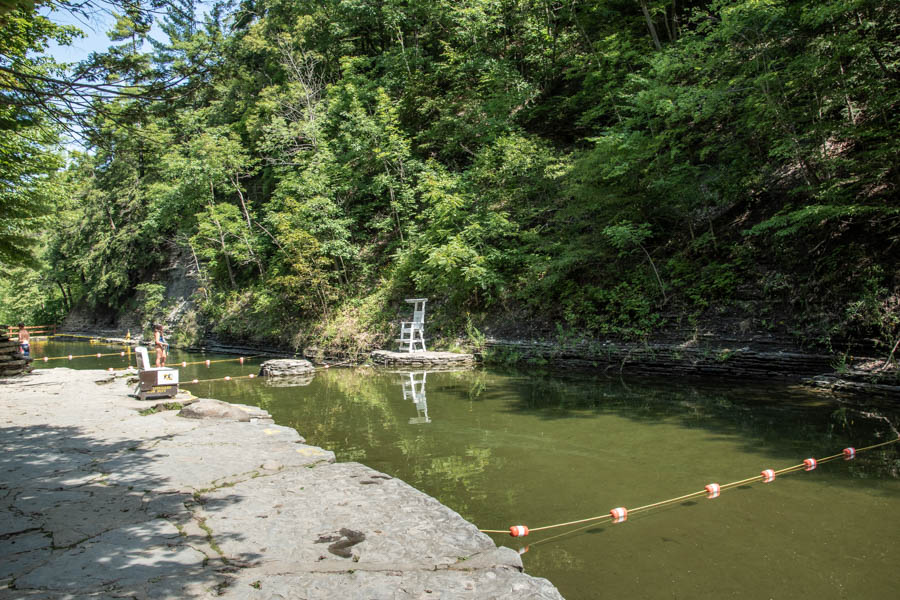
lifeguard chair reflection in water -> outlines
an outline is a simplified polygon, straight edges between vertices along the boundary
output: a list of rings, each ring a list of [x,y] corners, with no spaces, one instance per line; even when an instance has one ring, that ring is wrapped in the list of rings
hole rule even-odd
[[[147,347],[137,346],[135,350],[139,372],[139,382],[133,394],[141,400],[152,398],[173,398],[178,394],[179,373],[177,369],[166,367],[151,367]]]

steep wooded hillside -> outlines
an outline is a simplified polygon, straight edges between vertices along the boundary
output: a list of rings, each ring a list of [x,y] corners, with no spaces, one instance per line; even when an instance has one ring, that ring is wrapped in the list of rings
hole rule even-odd
[[[187,257],[196,266],[198,321],[185,340],[207,328],[221,335],[341,348],[383,344],[406,296],[428,296],[434,330],[451,336],[478,330],[568,332],[637,339],[720,315],[791,335],[799,342],[835,351],[863,343],[887,355],[900,334],[900,214],[897,134],[900,116],[900,4],[886,0],[605,0],[590,2],[541,0],[307,1],[252,0],[220,6],[200,19],[192,0],[180,0],[160,17],[167,39],[147,45],[150,15],[136,3],[117,20],[109,54],[94,57],[93,69],[145,93],[104,97],[87,112],[88,153],[71,157],[67,171],[50,176],[64,191],[43,228],[41,268],[14,272],[0,283],[8,318],[53,319],[78,303],[96,311],[137,313],[147,322],[166,312],[164,267],[174,254]],[[151,87],[162,78],[175,83],[164,89]]]

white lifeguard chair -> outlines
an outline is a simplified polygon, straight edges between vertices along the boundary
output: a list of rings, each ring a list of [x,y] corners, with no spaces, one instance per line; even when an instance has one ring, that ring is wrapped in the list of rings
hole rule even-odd
[[[153,367],[150,362],[147,347],[137,346],[135,350],[139,381],[134,393],[141,401],[150,398],[173,398],[178,394],[179,370],[168,367]]]
[[[409,372],[406,379],[403,380],[403,394],[404,400],[411,400],[414,404],[417,410],[417,416],[409,419],[409,424],[419,424],[430,423],[431,421],[428,415],[428,410],[425,392],[425,388],[427,372]]]
[[[400,337],[397,341],[400,345],[399,351],[404,352],[426,352],[424,333],[425,305],[427,298],[416,298],[414,299],[405,299],[405,302],[414,304],[413,318],[412,321],[405,321],[401,322]],[[417,346],[421,347],[419,350]]]

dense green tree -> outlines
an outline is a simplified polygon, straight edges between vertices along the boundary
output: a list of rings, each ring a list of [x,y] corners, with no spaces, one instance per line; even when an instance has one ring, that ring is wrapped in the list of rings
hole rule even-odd
[[[674,316],[692,320],[712,309],[747,310],[746,289],[767,310],[786,311],[797,334],[824,344],[863,339],[894,340],[900,335],[896,246],[900,231],[898,151],[893,139],[900,115],[900,6],[887,0],[603,0],[589,3],[548,0],[323,0],[254,0],[216,5],[200,23],[195,0],[160,3],[163,39],[144,44],[150,33],[147,5],[124,3],[112,32],[111,50],[94,56],[75,73],[96,82],[68,88],[52,63],[26,54],[50,35],[71,35],[29,15],[15,51],[40,78],[17,63],[6,76],[36,87],[7,87],[0,113],[10,124],[15,106],[31,105],[15,126],[30,133],[0,155],[41,157],[15,174],[0,201],[34,216],[54,182],[47,174],[56,167],[36,124],[66,108],[85,129],[90,151],[68,165],[61,232],[48,237],[44,261],[62,301],[119,310],[138,303],[137,285],[161,285],[160,270],[178,256],[188,256],[199,276],[201,313],[224,334],[347,341],[349,331],[389,328],[384,307],[410,293],[436,298],[434,317],[451,327],[467,312],[577,326],[593,333],[648,336]],[[47,113],[37,92],[69,99]],[[11,231],[20,236],[29,225],[10,212]],[[32,200],[17,196],[34,185]]]

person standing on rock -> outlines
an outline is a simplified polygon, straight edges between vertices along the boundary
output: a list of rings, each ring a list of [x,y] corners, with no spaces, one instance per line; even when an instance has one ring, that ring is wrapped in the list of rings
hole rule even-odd
[[[156,349],[156,367],[165,367],[166,362],[168,347],[169,346],[164,337],[163,331],[163,327],[160,323],[153,326],[154,332],[154,337]]]
[[[18,334],[18,340],[22,354],[26,358],[30,357],[30,335],[26,328],[24,323],[20,322],[18,325],[19,329]]]

